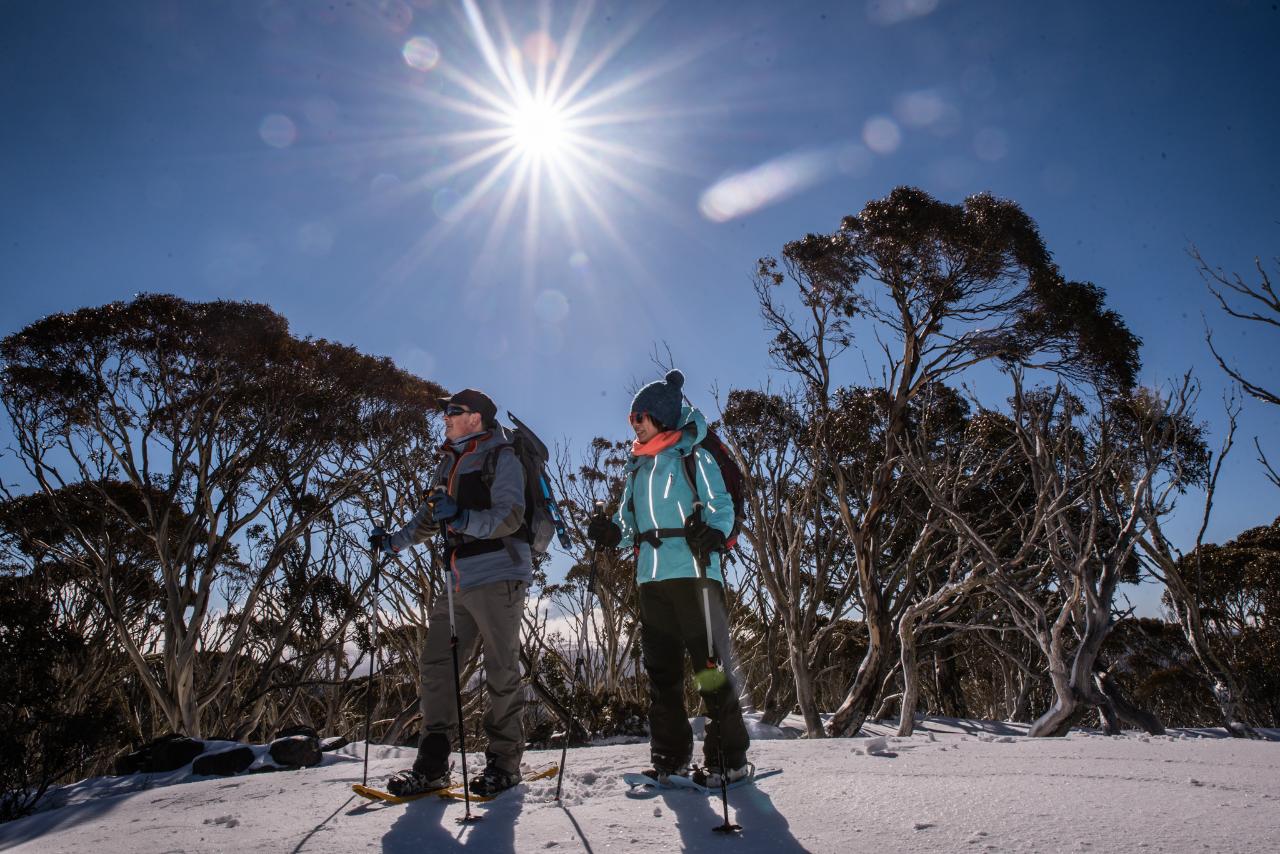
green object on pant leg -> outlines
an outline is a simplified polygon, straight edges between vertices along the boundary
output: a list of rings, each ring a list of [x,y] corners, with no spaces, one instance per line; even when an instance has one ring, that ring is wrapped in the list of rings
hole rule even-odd
[[[705,694],[713,694],[725,686],[727,682],[726,674],[720,668],[707,668],[695,674],[694,680],[700,693]]]

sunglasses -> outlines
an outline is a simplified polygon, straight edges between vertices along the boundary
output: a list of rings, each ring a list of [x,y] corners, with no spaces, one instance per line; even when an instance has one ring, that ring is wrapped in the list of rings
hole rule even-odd
[[[472,410],[467,409],[461,406],[454,404],[449,404],[444,411],[445,417],[453,417],[466,414],[471,414]]]
[[[630,423],[640,425],[650,415],[646,412],[632,412],[629,416]]]

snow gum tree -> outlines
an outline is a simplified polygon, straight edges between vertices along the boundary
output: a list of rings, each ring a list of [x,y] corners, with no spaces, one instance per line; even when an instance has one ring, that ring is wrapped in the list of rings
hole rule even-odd
[[[1180,573],[1190,587],[1188,600],[1201,603],[1200,611],[1208,644],[1216,659],[1239,677],[1242,705],[1246,703],[1251,718],[1272,723],[1280,718],[1280,517],[1268,524],[1249,529],[1223,544],[1203,544],[1179,560]],[[1210,682],[1217,694],[1222,687]],[[1172,604],[1172,595],[1166,594],[1166,603]]]
[[[543,587],[552,611],[565,630],[546,638],[545,625],[538,631],[526,622],[529,671],[545,675],[545,685],[533,682],[534,691],[562,720],[568,733],[577,727],[587,732],[617,733],[627,726],[627,720],[643,707],[644,693],[638,677],[639,621],[632,560],[612,549],[593,550],[585,533],[591,517],[601,505],[607,513],[615,512],[623,487],[630,443],[595,437],[575,463],[564,450],[557,455],[553,486],[568,524],[575,534],[571,553],[573,561],[562,583]]]
[[[1255,260],[1256,280],[1249,281],[1238,273],[1230,273],[1218,267],[1211,267],[1193,246],[1191,253],[1201,275],[1223,313],[1231,319],[1259,325],[1262,331],[1274,331],[1280,328],[1280,299],[1269,273],[1259,260]],[[1210,348],[1220,368],[1252,398],[1272,406],[1280,406],[1280,391],[1263,385],[1256,379],[1245,376],[1240,369],[1229,364],[1214,344],[1212,331],[1206,335]],[[1273,485],[1280,487],[1280,474],[1268,459],[1256,436],[1254,441],[1259,461]]]
[[[224,301],[197,303],[166,295],[144,295],[135,299],[43,318],[0,342],[0,395],[13,424],[19,456],[58,519],[91,555],[96,544],[92,534],[77,527],[87,501],[99,505],[148,541],[163,613],[157,637],[130,632],[124,614],[107,610],[119,640],[170,729],[201,737],[211,723],[206,714],[232,686],[238,660],[260,637],[261,602],[281,580],[296,592],[310,574],[301,539],[367,480],[389,448],[417,436],[441,388],[342,345],[292,336],[284,319],[264,305]],[[97,579],[103,593],[117,567],[98,554]],[[296,597],[274,619],[298,619],[306,597]],[[137,501],[124,502],[111,484],[130,484]],[[226,613],[212,649],[209,628]],[[215,662],[201,677],[200,660]]]
[[[964,477],[996,485],[1000,501],[1009,509],[992,520],[966,512],[948,488],[950,482],[908,460],[914,473],[983,569],[982,587],[1002,600],[1011,621],[1041,652],[1054,692],[1054,703],[1031,727],[1032,736],[1061,736],[1091,706],[1098,708],[1109,731],[1117,731],[1122,718],[1153,732],[1164,731],[1156,719],[1128,701],[1115,679],[1100,666],[1100,651],[1116,621],[1115,597],[1118,584],[1137,580],[1136,548],[1144,530],[1144,510],[1153,492],[1186,484],[1187,468],[1169,465],[1173,458],[1199,459],[1196,443],[1179,442],[1179,409],[1141,389],[1127,396],[1101,399],[1092,412],[1060,383],[1052,389],[1023,390],[1020,371],[1013,371],[1014,393],[1009,417],[993,413],[976,420],[987,435],[973,444],[1002,450],[996,457],[976,458]]]
[[[855,733],[871,709],[892,656],[895,637],[893,580],[899,568],[882,564],[880,546],[893,522],[909,405],[925,389],[985,362],[1042,367],[1119,388],[1131,387],[1138,365],[1138,341],[1115,313],[1105,309],[1102,291],[1092,284],[1066,281],[1053,263],[1033,221],[1015,203],[980,193],[957,205],[943,203],[917,189],[901,187],[849,217],[831,234],[809,236],[785,245],[781,259],[763,258],[756,277],[763,313],[775,337],[770,349],[811,396],[821,432],[834,408],[831,362],[852,343],[855,329],[878,341],[883,393],[887,401],[879,462],[869,476],[857,477],[844,466],[833,466],[830,475],[840,524],[852,547],[858,592],[870,644],[844,699],[827,726],[831,735]],[[784,288],[808,311],[831,312],[841,323],[827,335],[815,335],[813,326],[794,322],[777,306],[785,304]]]
[[[750,576],[759,581],[765,595],[756,600],[765,610],[759,621],[766,645],[772,641],[773,619],[778,622],[785,640],[795,702],[805,719],[808,738],[825,736],[815,686],[815,671],[837,629],[853,592],[849,578],[835,552],[839,542],[831,535],[834,521],[829,504],[824,506],[822,468],[815,463],[820,453],[820,436],[806,419],[804,400],[764,392],[734,390],[723,410],[723,436],[743,463],[745,516],[742,537],[750,547],[743,552]],[[775,700],[780,689],[771,671],[762,699],[768,722],[778,723],[788,710]]]

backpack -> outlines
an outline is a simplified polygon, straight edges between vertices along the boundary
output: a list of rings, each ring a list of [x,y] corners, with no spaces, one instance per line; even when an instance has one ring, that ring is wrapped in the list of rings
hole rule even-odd
[[[741,529],[744,512],[744,478],[739,466],[716,432],[708,426],[704,439],[693,448],[701,447],[711,454],[720,470],[726,488],[732,499],[734,514],[733,526],[725,542],[726,551],[732,550],[736,545]],[[687,476],[696,496],[696,463],[693,452],[683,458]]]
[[[562,548],[568,550],[571,546],[568,530],[554,497],[546,470],[549,454],[547,447],[530,428],[508,411],[507,416],[515,427],[509,431],[512,438],[511,447],[524,472],[524,526],[531,549],[539,555],[548,553],[553,536],[557,538]],[[507,446],[491,449],[483,462],[482,475],[486,484],[491,486],[496,472],[498,456]]]

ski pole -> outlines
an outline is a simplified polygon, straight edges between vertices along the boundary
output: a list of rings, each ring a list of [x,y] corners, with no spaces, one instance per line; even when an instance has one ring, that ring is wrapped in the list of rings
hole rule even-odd
[[[365,732],[365,748],[362,778],[362,785],[367,785],[373,705],[373,694],[374,684],[378,670],[378,603],[380,596],[380,574],[382,562],[376,548],[371,548],[371,564],[373,575],[373,606],[371,610],[372,622],[371,657],[371,667],[365,702],[366,721]],[[381,527],[374,527],[374,534],[386,535]]]
[[[469,823],[481,820],[482,816],[471,813],[463,708],[461,692],[460,669],[455,617],[452,579],[446,575],[446,586],[450,627],[450,639],[454,676],[463,782],[465,813],[463,818],[458,819],[458,823]]]
[[[694,554],[691,547],[691,554],[698,577],[703,580],[702,591],[705,633],[707,640],[707,663],[704,671],[718,670],[719,664],[714,647],[710,612],[709,595],[710,579],[707,571],[710,555],[704,555]],[[719,680],[708,679],[698,680],[699,689],[704,693],[718,688]],[[701,502],[694,502],[692,516],[695,518],[700,517],[702,506]]]
[[[567,754],[567,748],[573,723],[571,712],[567,708],[568,718],[565,722],[566,731],[563,743],[555,796],[556,801],[560,801],[562,785]],[[576,693],[576,687],[581,675],[584,664],[584,643],[580,644],[569,692],[570,702]],[[592,601],[598,566],[599,548],[592,548],[592,562],[587,584],[587,605]],[[595,506],[598,514],[603,515],[605,506],[603,501],[596,501]],[[585,619],[584,621],[584,638],[585,636]]]
[[[718,693],[725,685],[722,663],[715,651],[710,612],[710,591],[709,565],[711,554],[693,556],[695,571],[702,580],[704,622],[707,639],[708,654],[707,671],[715,670],[721,678],[717,679],[705,679],[698,685],[704,696],[704,703],[707,707],[707,739],[711,736],[711,725],[715,726],[717,757],[720,773],[723,816],[724,823],[713,828],[713,832],[728,834],[741,830],[740,826],[730,822],[728,813],[727,784],[727,769],[725,765],[722,736],[722,726],[718,710],[713,722],[711,712],[712,692],[705,690],[703,686],[715,685],[714,692]],[[701,502],[695,502],[692,510],[694,517],[700,517],[702,506]]]

